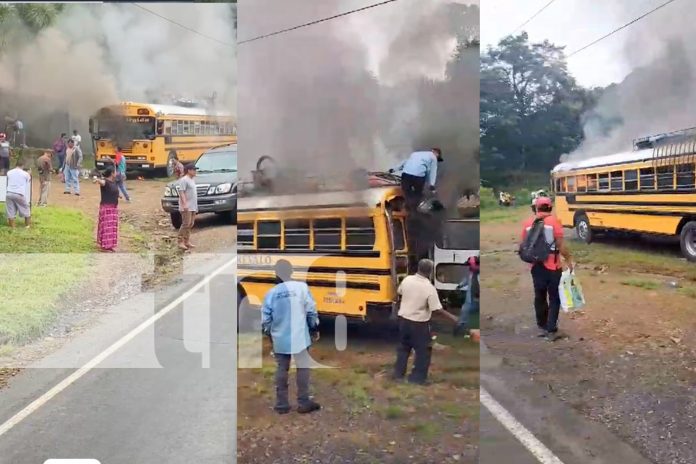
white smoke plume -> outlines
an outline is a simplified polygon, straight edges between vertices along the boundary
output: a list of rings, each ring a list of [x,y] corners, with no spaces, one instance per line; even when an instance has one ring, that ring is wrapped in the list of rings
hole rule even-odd
[[[562,159],[583,159],[632,149],[632,140],[639,137],[657,134],[696,126],[696,34],[692,26],[696,20],[696,10],[687,2],[675,2],[627,28],[623,58],[633,70],[622,82],[608,87],[594,109],[585,116],[584,134],[585,139],[578,149]],[[631,17],[627,12],[623,17]]]
[[[53,25],[36,35],[22,34],[6,46],[0,60],[0,112],[10,112],[24,121],[30,134],[45,141],[54,139],[56,130],[67,131],[65,118],[51,121],[51,115],[69,112],[70,124],[86,132],[86,121],[99,107],[124,101],[134,101],[171,103],[171,97],[195,99],[216,95],[216,104],[227,111],[236,112],[236,32],[234,28],[233,7],[229,4],[176,4],[143,4],[149,10],[232,46],[222,45],[145,11],[132,4],[68,4]]]
[[[478,46],[473,46],[463,51],[461,60],[454,62],[458,35],[474,41],[478,39],[478,3],[447,0],[401,0],[396,2],[254,42],[239,44],[239,95],[240,169],[243,175],[253,169],[257,159],[264,155],[273,156],[284,170],[321,178],[327,182],[343,178],[354,169],[385,170],[414,150],[440,146],[444,152],[446,161],[439,166],[441,180],[455,173],[460,184],[478,185],[479,179],[476,155],[478,148]],[[365,0],[328,1],[316,0],[295,0],[279,3],[272,0],[244,0],[239,3],[239,40],[243,40],[368,5]]]

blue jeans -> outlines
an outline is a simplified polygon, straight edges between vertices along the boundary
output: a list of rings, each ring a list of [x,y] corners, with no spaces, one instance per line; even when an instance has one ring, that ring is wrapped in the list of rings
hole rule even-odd
[[[127,189],[125,185],[125,181],[123,179],[119,181],[118,180],[117,184],[120,191],[123,195],[126,200],[130,202],[130,198]]]
[[[458,324],[461,327],[467,327],[470,319],[471,315],[478,312],[479,308],[479,301],[472,298],[472,293],[469,289],[466,293],[465,300],[462,306],[460,313]]]
[[[79,177],[79,169],[75,168],[70,168],[66,166],[64,171],[65,179],[65,192],[71,192],[73,186],[74,188],[74,194],[80,194]]]

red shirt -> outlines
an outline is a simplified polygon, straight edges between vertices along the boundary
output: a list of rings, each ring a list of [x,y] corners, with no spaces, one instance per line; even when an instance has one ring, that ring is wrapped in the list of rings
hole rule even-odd
[[[556,252],[550,254],[544,263],[544,266],[548,269],[553,271],[562,269],[562,266],[556,245],[556,241],[563,238],[563,228],[561,223],[556,217],[549,213],[538,213],[538,214],[527,219],[523,224],[521,240],[524,241],[536,218],[539,217],[544,217],[544,234],[547,241]]]

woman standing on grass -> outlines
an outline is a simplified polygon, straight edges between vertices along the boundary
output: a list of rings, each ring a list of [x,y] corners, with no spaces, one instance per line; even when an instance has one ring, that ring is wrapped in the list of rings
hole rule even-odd
[[[100,184],[101,198],[99,213],[97,235],[97,243],[102,251],[109,252],[114,252],[118,242],[118,210],[119,188],[115,178],[115,171],[109,167],[104,173],[103,178],[94,177],[94,182]]]

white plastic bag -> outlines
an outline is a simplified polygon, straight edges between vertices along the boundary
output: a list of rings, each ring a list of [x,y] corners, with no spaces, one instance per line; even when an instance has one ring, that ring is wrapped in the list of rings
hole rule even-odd
[[[573,272],[566,270],[562,274],[561,280],[559,286],[559,292],[561,303],[561,307],[564,312],[576,311],[582,309],[585,305],[585,300],[581,285]]]

